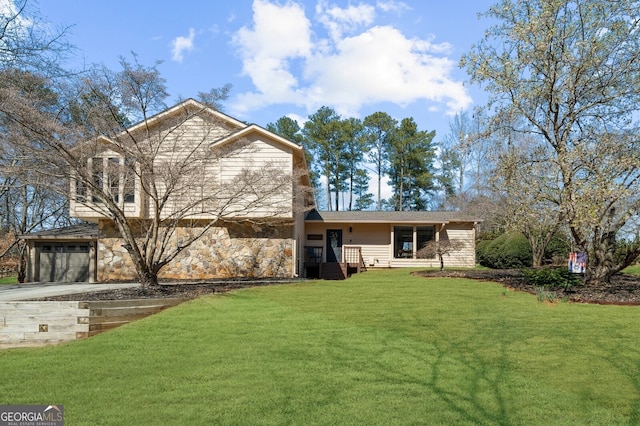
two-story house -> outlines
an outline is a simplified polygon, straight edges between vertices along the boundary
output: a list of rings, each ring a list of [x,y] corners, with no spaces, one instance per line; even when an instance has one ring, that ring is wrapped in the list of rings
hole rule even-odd
[[[447,254],[447,266],[470,267],[475,266],[475,226],[478,221],[450,212],[317,212],[310,188],[309,174],[302,147],[256,125],[248,125],[192,100],[187,100],[141,123],[132,126],[115,139],[103,137],[80,149],[84,163],[81,170],[91,176],[91,186],[81,179],[70,179],[70,214],[87,224],[24,235],[29,247],[28,281],[87,282],[127,281],[136,279],[136,271],[108,204],[113,202],[125,216],[140,229],[140,239],[150,232],[144,225],[159,217],[173,226],[162,241],[168,251],[190,242],[160,270],[159,278],[171,280],[200,280],[240,276],[263,277],[345,277],[350,267],[355,271],[370,267],[438,266],[438,259],[420,259],[416,253],[425,242],[452,239],[463,242],[455,252]]]

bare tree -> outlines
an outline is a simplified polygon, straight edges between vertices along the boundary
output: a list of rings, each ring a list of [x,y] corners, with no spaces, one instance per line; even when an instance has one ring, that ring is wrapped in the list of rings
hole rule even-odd
[[[57,95],[47,87],[52,79],[67,74],[61,68],[64,58],[73,50],[65,39],[66,28],[51,31],[51,26],[43,23],[29,1],[4,2],[0,16],[0,224],[6,244],[0,251],[0,259],[7,256],[16,258],[18,281],[23,282],[25,278],[26,244],[18,236],[36,229],[68,221],[67,199],[59,196],[50,188],[61,183],[51,179],[42,182],[33,171],[38,169],[33,156],[21,149],[28,135],[19,127],[14,126],[3,112],[11,109],[8,105],[17,103],[22,98],[38,99],[33,105],[43,111],[57,104]]]
[[[0,11],[0,68],[32,71],[36,70],[48,76],[60,75],[62,70],[61,65],[62,61],[73,49],[66,39],[67,27],[54,28],[47,23],[43,22],[34,6],[35,2],[27,0],[17,0],[3,3],[3,7]]]
[[[466,247],[464,241],[455,239],[453,240],[446,238],[446,231],[441,234],[441,239],[437,241],[433,240],[426,242],[416,253],[416,257],[419,259],[432,259],[437,256],[440,263],[440,270],[444,270],[444,256],[461,250]]]

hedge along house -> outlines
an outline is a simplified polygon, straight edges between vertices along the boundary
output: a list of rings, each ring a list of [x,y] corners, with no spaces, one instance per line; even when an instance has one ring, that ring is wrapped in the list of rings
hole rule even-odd
[[[28,281],[83,281],[96,282],[137,280],[138,276],[128,246],[123,239],[108,203],[115,203],[135,234],[136,242],[144,240],[152,232],[165,232],[154,242],[166,251],[178,251],[160,270],[159,279],[198,280],[221,277],[240,276],[291,277],[299,275],[302,248],[296,243],[303,238],[304,212],[314,207],[303,148],[256,125],[248,125],[193,100],[189,99],[113,137],[102,137],[76,147],[81,165],[76,173],[88,173],[84,179],[70,179],[70,215],[94,225],[96,230],[69,238],[65,230],[54,230],[23,236],[28,242]],[[85,270],[86,274],[66,275],[70,250],[76,250],[82,244],[83,256],[72,256],[73,268]],[[153,228],[154,221],[163,224]]]
[[[27,277],[28,281],[128,281],[138,279],[129,250],[101,195],[116,203],[141,238],[150,230],[146,226],[156,215],[171,225],[162,243],[179,251],[160,271],[159,278],[171,280],[201,280],[231,277],[309,277],[344,278],[350,273],[373,267],[438,266],[437,258],[418,258],[417,251],[425,242],[454,240],[463,243],[445,257],[447,266],[475,267],[475,225],[480,221],[449,212],[317,212],[310,187],[309,174],[302,147],[255,125],[248,125],[192,100],[187,100],[110,139],[105,137],[78,147],[82,172],[88,174],[90,183],[102,191],[96,191],[79,180],[70,179],[70,216],[84,220],[88,225],[40,232],[23,236],[29,247]],[[157,152],[150,160],[130,155],[129,140],[136,135],[136,145],[153,145]],[[167,193],[163,210],[159,209],[154,192]],[[141,161],[151,161],[155,174],[142,170]],[[163,143],[153,144],[152,136]],[[166,187],[175,187],[170,194]]]
[[[455,249],[442,254],[447,267],[475,267],[475,248],[476,226],[481,220],[467,217],[457,212],[434,212],[414,211],[408,212],[386,211],[375,212],[363,211],[325,212],[312,211],[307,214],[305,220],[305,275],[338,279],[363,269],[382,267],[440,267],[440,261],[435,254],[420,259],[418,251],[427,243],[434,242],[436,246],[455,242]]]

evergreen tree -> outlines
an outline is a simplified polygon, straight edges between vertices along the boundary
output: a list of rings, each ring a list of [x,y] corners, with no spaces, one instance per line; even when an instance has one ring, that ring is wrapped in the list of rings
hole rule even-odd
[[[433,163],[435,155],[435,151],[432,141],[436,132],[419,131],[413,118],[404,118],[390,140],[389,153],[389,165],[388,172],[390,179],[389,183],[393,189],[392,206],[394,210],[402,211],[407,210],[427,210],[427,197],[435,187],[434,182],[435,177]]]
[[[382,177],[388,165],[388,149],[390,144],[389,140],[397,125],[397,121],[384,112],[376,112],[366,117],[363,122],[366,141],[369,151],[368,159],[374,166],[378,182],[377,199],[377,210],[382,210],[382,199],[381,195]]]
[[[353,181],[353,192],[356,197],[354,207],[353,205],[353,210],[359,211],[364,210],[369,210],[374,204],[373,194],[368,192],[369,186],[369,176],[364,169],[357,169]]]
[[[339,210],[339,195],[344,186],[342,157],[345,140],[342,134],[340,124],[341,118],[331,107],[323,106],[315,113],[309,116],[309,120],[305,124],[303,130],[304,137],[303,146],[314,158],[312,169],[326,180],[326,194],[328,210]],[[334,195],[335,208],[331,205],[332,191]]]
[[[364,127],[361,120],[354,118],[349,118],[341,121],[341,132],[344,139],[344,168],[346,183],[348,187],[348,203],[347,210],[354,210],[354,194],[359,198],[366,196],[368,188],[368,181],[366,172],[362,168],[367,142],[363,134]],[[358,189],[360,193],[356,195],[355,184],[359,185]],[[364,172],[364,179],[361,173],[359,177],[357,172]]]

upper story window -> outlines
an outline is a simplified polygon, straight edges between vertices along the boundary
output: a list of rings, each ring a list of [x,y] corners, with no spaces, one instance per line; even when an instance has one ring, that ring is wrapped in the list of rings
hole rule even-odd
[[[104,182],[104,169],[103,158],[97,157],[91,159],[92,180],[95,186],[99,188],[103,188]],[[92,201],[97,202],[101,201],[98,194],[94,192],[92,196]]]
[[[123,185],[124,203],[135,203],[135,161],[131,158],[124,158],[124,171],[123,175],[124,179],[122,187]]]
[[[122,173],[120,162],[120,158],[115,157],[111,157],[107,159],[107,168],[106,173],[107,181],[107,185],[109,193],[115,202],[118,203],[120,199],[120,176]]]
[[[75,183],[75,200],[79,202],[86,202],[87,198],[87,187],[84,181],[76,180]]]
[[[122,199],[126,203],[135,203],[135,163],[133,159],[114,156],[106,156],[104,157],[91,157],[89,165],[93,182],[96,187],[102,188],[104,195],[109,196],[118,204]],[[82,182],[76,181],[76,201],[84,201],[87,197],[87,188]],[[103,201],[101,198],[102,194],[95,192],[90,195],[93,202],[99,202]]]

